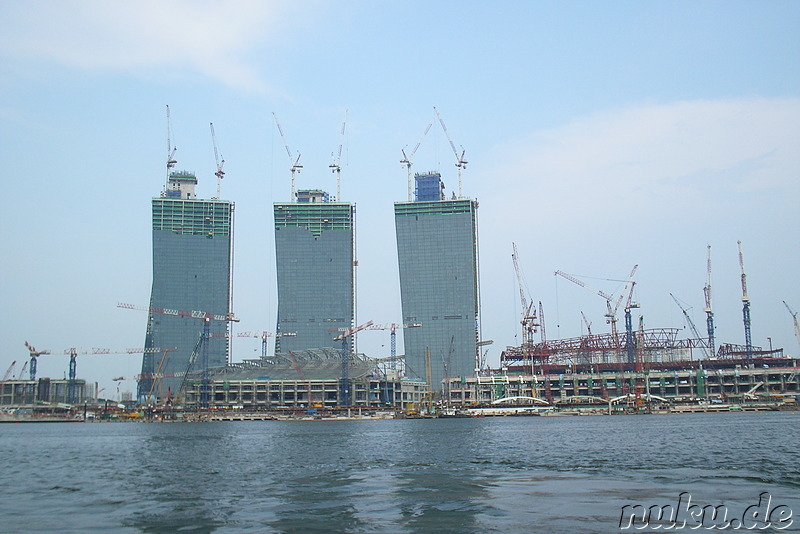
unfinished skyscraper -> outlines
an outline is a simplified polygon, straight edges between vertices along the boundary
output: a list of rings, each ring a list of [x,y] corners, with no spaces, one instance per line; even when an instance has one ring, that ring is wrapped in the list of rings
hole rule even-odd
[[[150,308],[163,308],[173,310],[200,311],[216,315],[228,316],[230,312],[233,221],[234,202],[215,199],[209,200],[197,199],[195,194],[196,176],[186,170],[169,173],[167,187],[160,197],[152,199],[153,265],[153,278]],[[168,389],[175,395],[204,327],[203,319],[150,312],[148,318],[145,347],[174,348],[178,350],[165,354],[144,354],[142,372],[145,377],[157,371],[168,376],[162,380],[155,394],[166,395]],[[228,358],[227,322],[211,320],[207,351],[209,366],[226,365]],[[139,381],[138,394],[141,399],[149,394],[153,381],[146,378]],[[198,371],[199,358],[193,368]]]
[[[442,179],[438,172],[415,175],[415,199],[411,202],[397,202],[394,206],[399,266],[403,322],[422,324],[421,328],[404,329],[406,373],[409,378],[426,379],[426,351],[429,355],[432,391],[439,392],[443,377],[474,376],[477,358],[478,324],[478,286],[476,202],[469,199],[444,200]]]
[[[351,203],[331,202],[329,195],[322,190],[299,190],[295,202],[274,204],[274,213],[278,301],[277,335],[275,353],[284,353],[335,346],[333,339],[344,329],[353,326],[355,297],[354,270],[354,226],[355,208]]]

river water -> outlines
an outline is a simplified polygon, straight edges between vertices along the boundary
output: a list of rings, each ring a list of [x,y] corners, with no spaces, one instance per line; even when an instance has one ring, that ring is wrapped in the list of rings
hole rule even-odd
[[[800,513],[800,412],[636,416],[477,418],[472,419],[183,423],[0,424],[0,532],[556,532],[620,532],[621,509],[626,505],[677,505],[680,493],[687,492],[694,503],[723,505],[738,516],[767,492],[773,507],[778,504]],[[785,531],[800,531],[800,515],[796,516]]]

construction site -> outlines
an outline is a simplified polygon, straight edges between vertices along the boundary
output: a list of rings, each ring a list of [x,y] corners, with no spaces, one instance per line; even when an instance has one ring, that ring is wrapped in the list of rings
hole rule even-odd
[[[141,374],[114,380],[137,380],[137,393],[125,406],[143,413],[226,411],[294,413],[335,413],[350,409],[387,410],[406,416],[544,414],[557,412],[624,413],[733,410],[743,408],[775,409],[796,405],[800,390],[797,359],[785,357],[782,348],[754,346],[750,329],[750,307],[742,248],[738,242],[744,345],[716,342],[711,282],[711,246],[707,250],[705,297],[706,328],[702,334],[680,302],[673,296],[694,337],[679,339],[679,328],[646,328],[642,317],[633,318],[636,265],[616,295],[591,288],[578,277],[558,270],[555,274],[603,299],[609,333],[593,333],[585,314],[586,335],[562,339],[547,339],[543,304],[529,297],[515,244],[511,255],[519,289],[521,345],[502,349],[497,370],[486,365],[484,348],[493,341],[481,338],[476,202],[462,195],[461,173],[467,164],[463,150],[459,155],[438,111],[413,150],[402,152],[408,180],[408,200],[394,204],[403,321],[379,325],[370,321],[356,326],[355,205],[341,200],[339,163],[346,122],[342,123],[340,144],[330,168],[337,178],[336,197],[320,189],[295,189],[295,174],[302,168],[275,116],[275,124],[285,144],[291,171],[290,201],[273,204],[278,301],[276,331],[232,333],[231,324],[239,321],[232,309],[234,203],[220,199],[220,180],[225,174],[211,123],[218,196],[207,200],[196,198],[194,173],[177,170],[167,108],[167,172],[162,193],[152,199],[153,283],[149,307],[120,303],[117,307],[147,313],[144,348],[40,351],[26,341],[29,359],[13,377],[14,361],[0,383],[0,408],[10,411],[62,406],[75,410],[104,400],[103,391],[76,376],[79,354],[142,354]],[[459,192],[446,200],[441,174],[433,172],[411,175],[412,157],[435,120],[439,122],[455,155]],[[374,360],[356,351],[356,335],[365,329],[390,331],[390,357]],[[52,354],[69,356],[68,376],[61,380],[36,377],[38,357]],[[231,336],[262,338],[261,357],[233,363],[230,346]],[[797,313],[784,301],[792,320],[800,344]],[[397,332],[402,331],[405,354],[397,354]]]

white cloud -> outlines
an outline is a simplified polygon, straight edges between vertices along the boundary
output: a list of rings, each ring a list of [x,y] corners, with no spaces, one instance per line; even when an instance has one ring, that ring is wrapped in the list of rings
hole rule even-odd
[[[79,0],[68,2],[32,1],[6,4],[3,8],[0,26],[0,48],[8,55],[45,58],[70,66],[89,70],[100,69],[139,70],[145,68],[188,68],[232,86],[253,90],[263,90],[265,85],[246,57],[253,47],[274,31],[284,6],[283,2],[267,2],[240,0],[235,2],[220,2],[179,0],[167,1],[144,0],[135,2],[101,2],[93,0]]]
[[[517,199],[538,198],[537,204],[549,211],[560,209],[634,213],[643,216],[664,213],[664,209],[684,211],[699,208],[712,191],[717,203],[758,193],[797,194],[800,175],[800,99],[741,99],[681,102],[659,105],[646,105],[601,112],[556,129],[537,133],[530,138],[501,149],[501,160],[509,163],[492,174],[508,177]]]

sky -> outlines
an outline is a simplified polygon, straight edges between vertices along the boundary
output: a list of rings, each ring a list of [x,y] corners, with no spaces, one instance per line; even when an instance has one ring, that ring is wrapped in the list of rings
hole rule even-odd
[[[15,376],[29,356],[23,342],[54,352],[39,359],[39,376],[65,377],[69,366],[63,349],[143,347],[147,313],[117,308],[119,302],[147,305],[152,281],[151,200],[164,187],[168,104],[178,167],[198,173],[198,197],[216,196],[215,160],[209,125],[212,121],[226,170],[221,197],[235,201],[234,312],[241,319],[236,331],[274,330],[277,303],[272,204],[290,199],[290,160],[272,114],[278,118],[291,152],[303,156],[296,187],[337,190],[329,166],[341,142],[341,199],[357,204],[357,322],[402,323],[392,203],[407,200],[407,170],[399,160],[422,139],[411,171],[440,170],[449,195],[458,189],[454,153],[439,122],[423,137],[437,107],[458,152],[467,151],[462,194],[478,201],[482,339],[494,341],[485,357],[495,368],[504,347],[519,344],[520,297],[511,256],[516,243],[527,299],[543,303],[548,339],[586,334],[581,312],[592,322],[592,333],[606,332],[604,299],[553,274],[558,269],[577,276],[590,287],[617,295],[633,265],[637,265],[635,297],[646,328],[680,328],[680,337],[694,337],[669,293],[675,294],[702,333],[707,244],[712,246],[712,289],[717,343],[744,343],[737,241],[741,239],[755,345],[800,354],[787,304],[800,311],[800,238],[800,3],[793,1],[504,1],[152,1],[135,2],[0,0],[0,174],[6,199],[0,214],[0,374],[16,360]],[[132,380],[113,382],[140,372],[141,355],[78,355],[77,376],[96,383],[112,398],[136,388]],[[357,348],[371,358],[389,355],[389,332],[377,330],[360,334]],[[260,339],[235,338],[232,361],[259,356]]]

